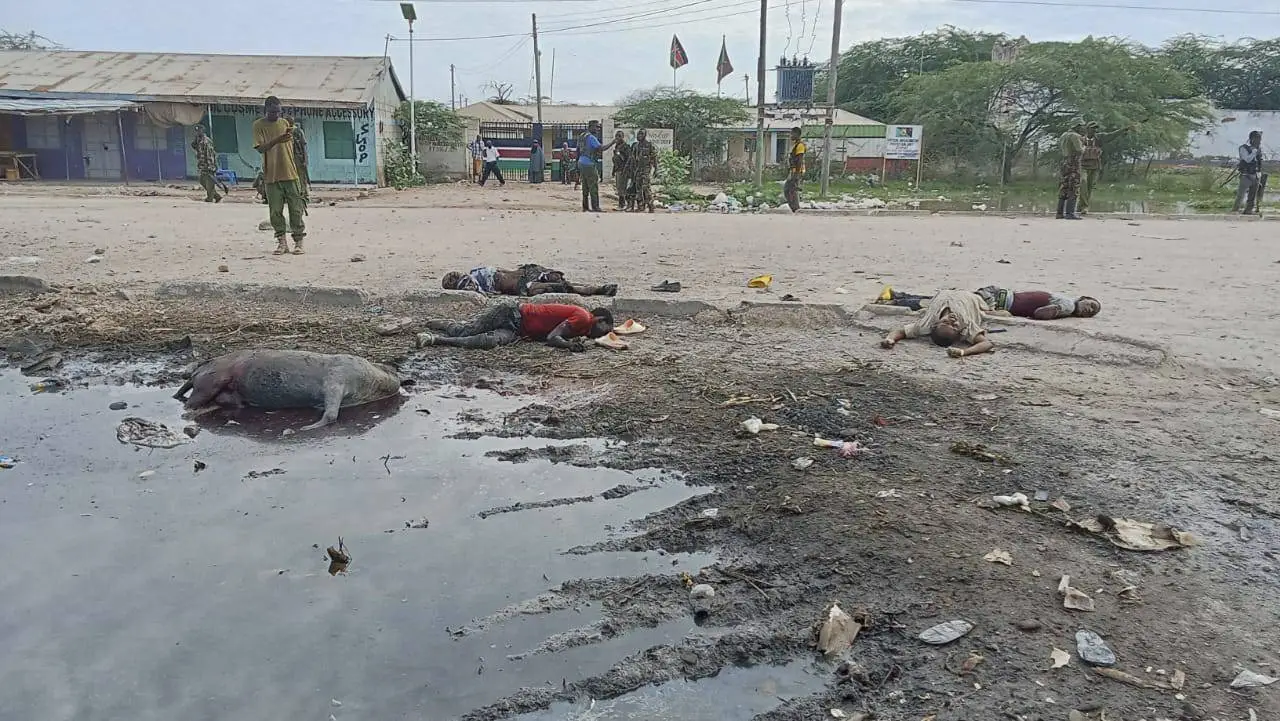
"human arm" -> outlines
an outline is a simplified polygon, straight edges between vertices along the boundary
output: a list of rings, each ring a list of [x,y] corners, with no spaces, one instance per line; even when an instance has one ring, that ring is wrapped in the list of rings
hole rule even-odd
[[[1248,145],[1241,145],[1239,151],[1239,156],[1240,160],[1246,163],[1252,163],[1257,157],[1259,149]]]
[[[554,348],[576,352],[581,352],[585,350],[585,345],[569,322],[565,321],[561,323],[548,334],[545,340],[545,344]]]
[[[985,332],[975,336],[973,344],[966,348],[948,348],[948,356],[955,358],[959,358],[992,352],[994,344],[988,339]]]
[[[891,349],[899,342],[907,338],[908,336],[905,328],[899,328],[890,332],[881,342],[881,347],[887,349]]]
[[[254,130],[254,146],[260,153],[264,154],[274,147],[284,142],[291,142],[293,138],[292,124],[290,123],[288,129],[283,133],[277,137],[272,138],[267,136],[267,128],[264,126],[256,126]]]

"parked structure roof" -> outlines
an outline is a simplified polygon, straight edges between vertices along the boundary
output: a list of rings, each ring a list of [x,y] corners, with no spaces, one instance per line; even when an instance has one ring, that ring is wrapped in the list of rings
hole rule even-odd
[[[533,123],[538,118],[536,105],[508,105],[482,101],[470,104],[458,110],[460,115],[477,119],[483,122]],[[542,123],[547,124],[584,124],[590,120],[602,120],[612,117],[619,109],[613,106],[553,104],[545,103],[542,109]]]
[[[60,51],[0,51],[0,96],[167,101],[212,104],[258,103],[274,94],[285,104],[350,108],[363,107],[371,103],[381,80],[389,73],[399,95],[405,96],[387,57],[346,57],[190,54]]]

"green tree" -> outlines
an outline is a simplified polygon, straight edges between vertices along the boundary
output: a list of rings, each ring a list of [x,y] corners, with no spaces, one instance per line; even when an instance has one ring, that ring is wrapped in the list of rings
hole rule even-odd
[[[1196,92],[1204,95],[1220,108],[1259,110],[1280,110],[1280,39],[1260,40],[1246,39],[1231,43],[1195,35],[1182,35],[1167,41],[1158,52],[1172,66],[1193,78]]]
[[[960,64],[990,60],[994,44],[1006,38],[1000,34],[967,31],[948,26],[933,32],[916,36],[875,40],[856,44],[840,55],[837,83],[837,104],[842,108],[882,122],[892,122],[900,109],[894,105],[893,96],[910,77],[943,71]],[[826,99],[825,72],[820,72],[815,91],[816,97]]]
[[[415,104],[414,126],[416,125],[417,142],[419,146],[454,146],[462,144],[466,126],[463,120],[453,110],[439,102],[418,100]],[[410,105],[405,101],[394,113],[394,118],[401,128],[404,142],[408,146],[411,130]]]
[[[0,29],[0,50],[57,50],[62,49],[61,45],[31,30],[26,33],[15,33]]]
[[[926,147],[976,162],[1004,159],[1001,175],[1008,182],[1014,161],[1029,144],[1056,138],[1076,115],[1099,122],[1105,128],[1133,126],[1135,130],[1107,147],[1109,160],[1151,151],[1175,151],[1185,146],[1188,133],[1209,117],[1209,105],[1197,95],[1191,78],[1169,66],[1166,61],[1145,48],[1110,39],[1087,39],[1078,43],[1042,43],[1029,45],[1012,61],[1005,63],[986,62],[961,63],[943,71],[910,77],[893,97],[903,120],[926,125]]]
[[[689,90],[659,87],[654,89],[638,91],[619,101],[620,109],[614,114],[614,122],[619,125],[641,128],[669,128],[673,130],[675,150],[679,155],[702,158],[711,157],[718,158],[726,137],[725,126],[746,122],[751,117],[742,100],[718,97]]]

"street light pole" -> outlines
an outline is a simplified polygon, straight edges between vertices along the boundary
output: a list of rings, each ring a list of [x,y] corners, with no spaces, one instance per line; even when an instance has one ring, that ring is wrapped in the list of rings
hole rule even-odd
[[[757,126],[755,176],[755,185],[757,189],[763,188],[763,178],[765,143],[764,131],[765,127],[766,60],[766,20],[768,4],[768,0],[761,0],[759,23],[759,51],[757,67]]]
[[[410,90],[410,116],[411,132],[410,147],[413,166],[416,170],[418,163],[418,156],[416,150],[416,104],[414,96],[414,32],[413,25],[416,18],[416,11],[412,3],[401,3],[402,16],[408,21],[409,35]]]
[[[820,189],[820,197],[826,198],[829,189],[830,167],[832,156],[832,139],[835,111],[836,87],[839,57],[839,45],[843,4],[843,0],[835,0],[835,10],[830,64],[828,71],[827,112],[824,127],[824,136],[823,159]]]

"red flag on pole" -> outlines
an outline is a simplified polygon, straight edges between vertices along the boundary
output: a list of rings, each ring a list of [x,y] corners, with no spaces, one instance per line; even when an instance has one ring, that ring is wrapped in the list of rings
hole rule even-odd
[[[722,35],[722,46],[717,66],[717,82],[718,84],[725,78],[734,72],[734,68],[731,63],[728,55],[724,37]]]
[[[689,63],[687,55],[677,36],[673,34],[670,50],[670,59],[669,57],[670,66],[675,70]]]

